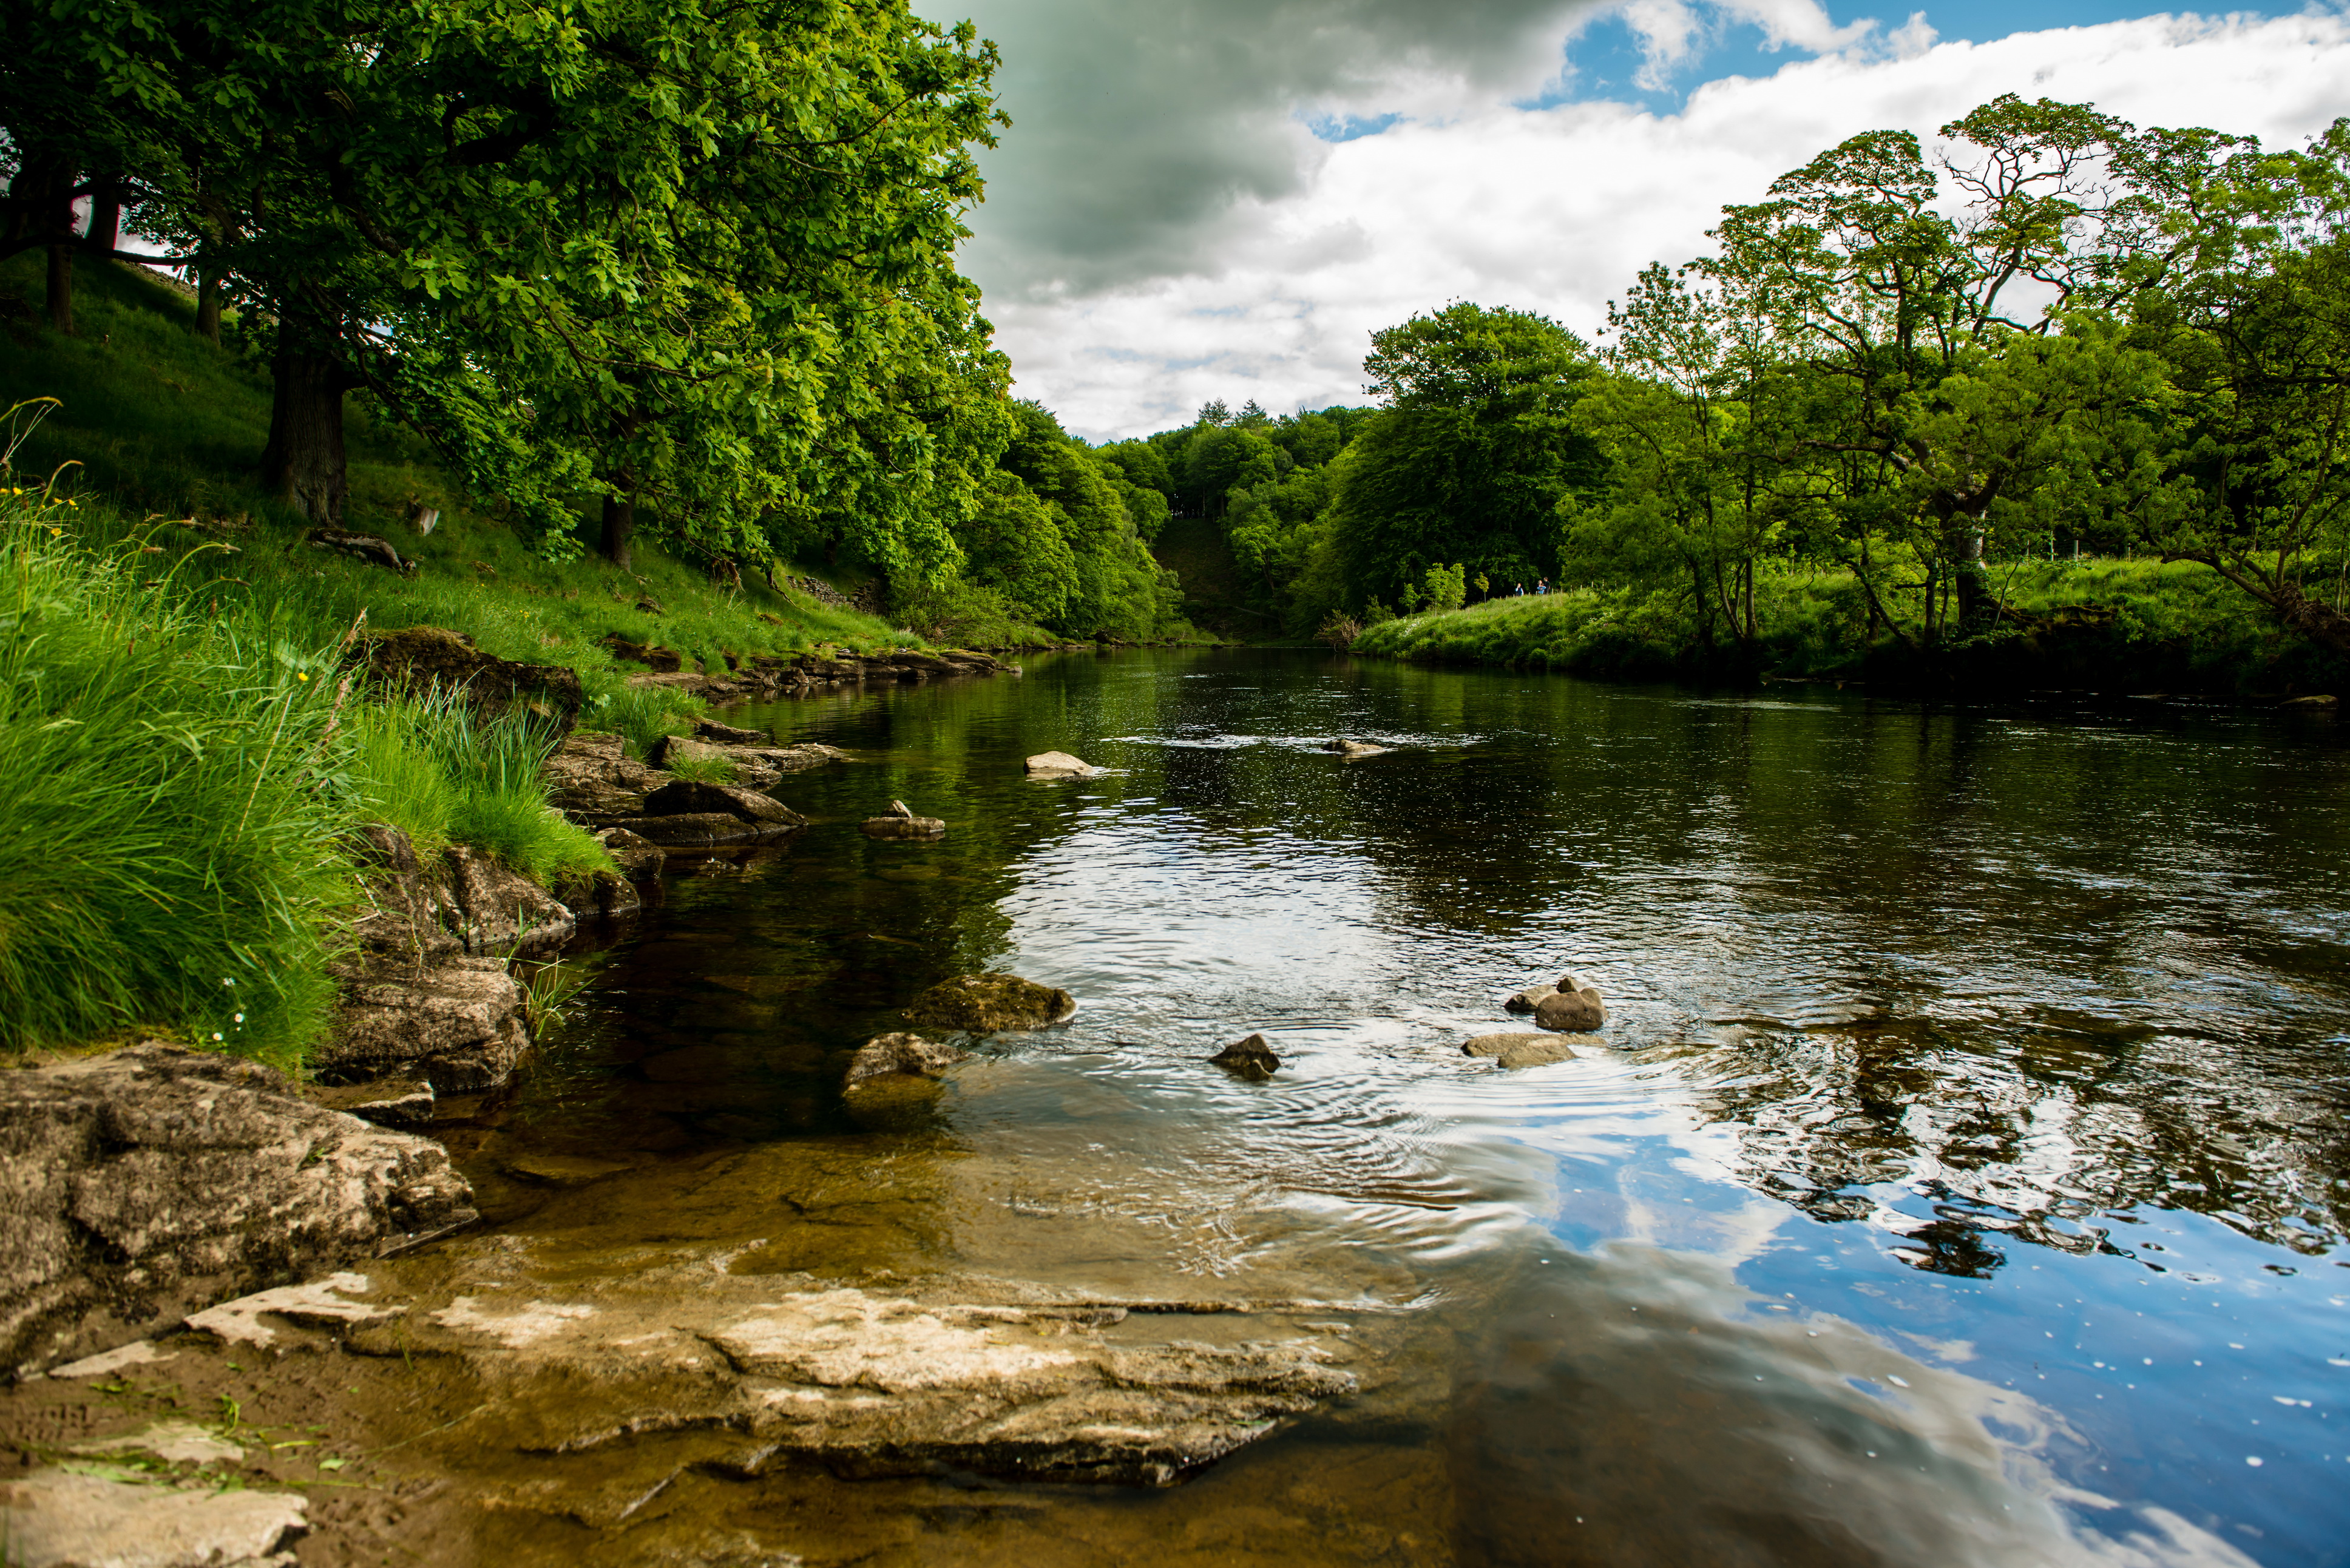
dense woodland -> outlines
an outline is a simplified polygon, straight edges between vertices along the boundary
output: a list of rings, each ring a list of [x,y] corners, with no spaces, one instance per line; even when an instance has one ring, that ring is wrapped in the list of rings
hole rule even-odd
[[[1607,591],[1698,649],[1752,660],[1768,633],[1757,587],[1792,572],[1833,574],[1847,587],[1851,640],[1925,655],[2020,629],[2005,585],[2024,564],[2100,555],[2200,563],[2284,630],[2339,656],[2350,650],[2350,126],[2340,122],[2308,149],[2275,151],[2211,130],[2140,130],[2091,109],[2006,97],[1944,127],[1938,154],[1902,131],[1859,135],[1778,180],[1759,202],[1725,208],[1711,254],[1634,279],[1596,347],[1536,313],[1457,302],[1375,335],[1365,369],[1378,407],[1275,421],[1210,409],[1194,427],[1117,449],[1166,458],[1158,483],[1175,504],[1222,515],[1232,553],[1292,634],[1552,585]],[[1218,493],[1207,474],[1244,445],[1253,466]]]

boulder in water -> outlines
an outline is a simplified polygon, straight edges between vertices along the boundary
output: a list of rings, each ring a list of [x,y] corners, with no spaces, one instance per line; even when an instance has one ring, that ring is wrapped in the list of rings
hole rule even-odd
[[[769,796],[754,790],[735,785],[677,780],[650,793],[645,799],[647,816],[723,813],[748,823],[768,827],[796,827],[805,826],[806,819]]]
[[[1263,1082],[1274,1076],[1281,1065],[1281,1060],[1260,1032],[1227,1046],[1210,1060],[1213,1064],[1238,1076],[1252,1082]]]
[[[956,977],[940,983],[919,994],[904,1012],[910,1022],[936,1027],[978,1033],[1043,1027],[1072,1016],[1077,1005],[1069,992],[1001,972]]]
[[[939,1077],[946,1067],[964,1059],[965,1052],[912,1033],[891,1033],[874,1037],[859,1048],[847,1071],[844,1089],[852,1092],[875,1080],[896,1076]]]
[[[1378,744],[1339,738],[1328,742],[1320,749],[1349,758],[1381,754],[1391,749]]]
[[[1605,1023],[1606,1012],[1599,992],[1594,988],[1583,987],[1578,989],[1561,989],[1537,1002],[1534,1011],[1534,1023],[1543,1029],[1562,1032],[1586,1032],[1597,1030]],[[1571,982],[1574,977],[1564,977]]]
[[[1025,759],[1026,772],[1031,778],[1089,776],[1101,771],[1072,754],[1056,751],[1030,756]]]

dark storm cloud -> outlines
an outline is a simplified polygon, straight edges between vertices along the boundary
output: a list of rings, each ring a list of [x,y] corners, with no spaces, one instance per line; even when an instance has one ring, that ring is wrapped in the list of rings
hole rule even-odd
[[[951,0],[931,0],[931,13],[946,21],[965,11],[1004,51],[1001,101],[1016,123],[984,161],[991,190],[967,263],[993,295],[1064,298],[1213,267],[1219,244],[1244,227],[1248,210],[1296,193],[1311,173],[1322,146],[1305,127],[1317,117],[1441,114],[1450,104],[1533,92],[1559,74],[1565,35],[1602,0],[983,0],[958,9]]]

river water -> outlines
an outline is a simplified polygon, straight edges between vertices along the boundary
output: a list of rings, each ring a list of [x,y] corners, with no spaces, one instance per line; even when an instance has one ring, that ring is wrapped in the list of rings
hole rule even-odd
[[[799,701],[729,714],[854,756],[775,790],[817,824],[775,851],[677,869],[641,934],[601,956],[567,1033],[477,1160],[493,1220],[521,1237],[746,1239],[736,1270],[1013,1273],[1073,1291],[1346,1298],[1393,1308],[1367,1390],[1166,1490],[803,1477],[706,1487],[764,1547],[820,1562],[1748,1564],[2350,1564],[2350,751],[2334,720],[2147,704],[1954,708],[1808,686],[1716,693],[1227,649],[1036,659],[1024,676]],[[984,1040],[931,1103],[858,1121],[837,1092],[846,1054],[937,979],[995,968],[1068,989],[1081,1010],[1063,1026]],[[1605,992],[1610,1022],[1571,1062],[1511,1071],[1460,1053],[1467,1036],[1512,1027],[1500,999],[1569,969]],[[626,1156],[642,1178],[552,1205],[498,1181],[493,1154],[520,1147]],[[854,828],[896,796],[952,826],[940,844],[872,843]],[[1203,1058],[1259,1030],[1284,1059],[1270,1083],[1230,1079]],[[1023,756],[1069,750],[1108,770],[1087,780],[1029,782]],[[1357,761],[1316,749],[1340,734],[1394,748]]]

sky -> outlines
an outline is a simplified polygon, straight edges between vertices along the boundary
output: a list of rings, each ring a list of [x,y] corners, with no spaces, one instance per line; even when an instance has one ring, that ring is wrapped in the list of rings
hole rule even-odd
[[[969,16],[1003,49],[1000,102],[1014,123],[981,160],[989,188],[962,253],[1024,396],[1053,409],[1070,431],[1098,441],[1183,425],[1211,399],[1275,411],[1367,401],[1360,366],[1371,332],[1460,299],[1542,312],[1590,337],[1643,265],[1700,255],[1722,204],[1758,200],[1774,177],[1861,130],[1908,128],[1932,145],[1936,128],[2003,92],[2093,104],[2142,125],[2204,125],[2293,146],[2350,111],[2350,0],[2196,13],[2084,0],[1895,6],[1810,0],[920,0],[938,21]]]

